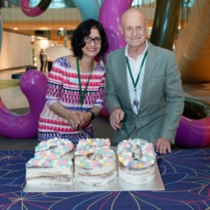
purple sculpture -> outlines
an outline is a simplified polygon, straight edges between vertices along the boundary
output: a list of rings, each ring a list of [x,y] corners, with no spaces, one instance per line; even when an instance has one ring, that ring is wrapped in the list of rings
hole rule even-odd
[[[28,16],[31,17],[35,17],[41,14],[47,9],[50,4],[52,0],[41,0],[39,4],[36,7],[30,8],[30,0],[21,0],[20,2],[20,6],[23,13]]]
[[[36,70],[25,71],[20,80],[20,87],[22,91],[28,100],[30,108],[28,113],[22,115],[18,115],[10,111],[4,104],[0,97],[0,136],[8,138],[22,139],[33,138],[37,136],[38,130],[38,120],[45,103],[46,92],[47,88],[47,80],[46,76],[42,73]]]
[[[100,10],[99,19],[100,21],[103,25],[107,35],[109,42],[109,49],[106,55],[116,49],[118,49],[125,46],[126,44],[124,40],[122,33],[121,35],[120,24],[120,20],[121,16],[126,10],[130,8],[133,0],[108,0],[104,0],[102,6]],[[105,118],[109,118],[109,114],[105,107],[103,107],[99,115]],[[104,59],[106,60],[106,56],[105,57]]]
[[[0,13],[0,53],[1,55],[2,42],[3,28],[2,19],[1,10]],[[1,8],[0,7],[0,9],[1,9]]]
[[[121,16],[125,11],[131,7],[131,4],[133,0],[104,0],[102,6],[100,10],[99,19],[100,21],[103,25],[107,35],[109,42],[109,49],[107,53],[107,54],[114,50],[124,47],[126,44],[124,40],[122,33],[121,35],[120,24],[120,20]]]
[[[201,147],[205,147],[210,145],[210,105],[204,102],[191,98],[185,98],[185,105],[184,112],[181,118],[178,128],[175,140],[175,144],[184,147],[192,148]]]

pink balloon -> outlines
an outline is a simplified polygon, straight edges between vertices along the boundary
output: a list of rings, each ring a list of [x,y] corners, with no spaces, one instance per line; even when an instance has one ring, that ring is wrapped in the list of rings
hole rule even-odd
[[[21,0],[20,2],[20,6],[23,13],[28,16],[31,17],[35,17],[41,14],[47,9],[50,4],[52,0],[41,0],[39,4],[36,7],[30,8],[30,0]]]
[[[99,20],[102,24],[103,25],[107,35],[109,43],[109,49],[107,53],[107,54],[112,51],[116,49],[124,47],[126,44],[120,30],[120,20],[121,16],[125,11],[131,7],[132,0],[104,0],[102,6],[100,10],[99,16]]]
[[[38,132],[38,120],[45,103],[46,92],[47,88],[47,79],[45,75],[41,72],[36,70],[30,70],[25,72],[22,76],[20,80],[20,87],[22,91],[28,100],[30,108],[30,111],[27,113],[22,115],[18,115],[10,111],[4,104],[0,97],[0,136],[8,138],[23,139],[36,137]]]

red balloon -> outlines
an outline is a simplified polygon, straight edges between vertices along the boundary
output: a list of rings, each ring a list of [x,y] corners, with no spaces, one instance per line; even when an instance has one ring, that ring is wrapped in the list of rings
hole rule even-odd
[[[105,118],[109,118],[110,115],[109,114],[108,110],[106,108],[102,108],[100,112],[100,116]]]

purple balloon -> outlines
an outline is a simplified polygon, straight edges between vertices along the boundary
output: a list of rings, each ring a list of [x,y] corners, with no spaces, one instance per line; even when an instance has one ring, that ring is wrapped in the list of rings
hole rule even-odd
[[[107,53],[107,54],[112,51],[116,49],[124,47],[126,44],[122,34],[121,35],[120,26],[120,22],[121,16],[125,11],[131,7],[131,4],[133,0],[104,0],[102,6],[100,10],[99,19],[99,20],[103,25],[107,35],[109,43],[109,49]]]
[[[42,72],[35,70],[30,70],[25,72],[22,76],[20,80],[20,87],[22,91],[28,100],[30,108],[30,111],[27,113],[22,115],[18,115],[10,111],[4,104],[0,97],[0,136],[8,138],[22,139],[33,138],[37,136],[38,130],[38,120],[45,103],[46,92],[47,88],[47,78]]]
[[[52,0],[41,0],[39,4],[36,7],[30,8],[30,0],[21,0],[20,2],[20,6],[23,13],[28,16],[31,17],[35,17],[41,14],[47,9],[50,4]]]

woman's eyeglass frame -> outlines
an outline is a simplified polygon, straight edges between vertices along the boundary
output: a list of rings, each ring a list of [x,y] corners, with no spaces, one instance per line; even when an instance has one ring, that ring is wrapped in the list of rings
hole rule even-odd
[[[102,41],[101,37],[98,37],[92,38],[89,36],[85,37],[84,38],[84,42],[88,44],[91,44],[93,40],[93,42],[97,45],[100,45]]]

